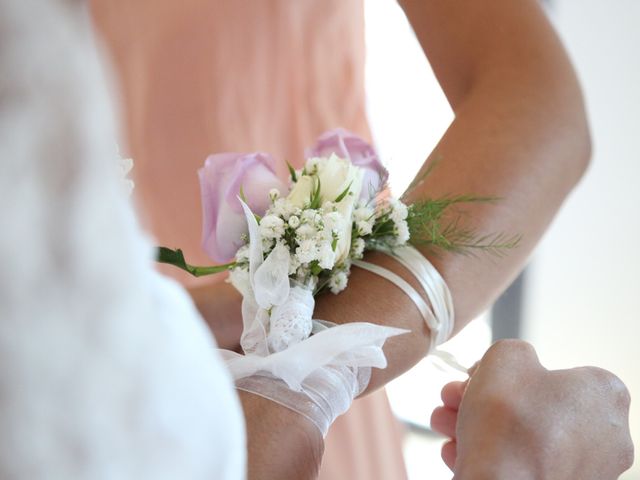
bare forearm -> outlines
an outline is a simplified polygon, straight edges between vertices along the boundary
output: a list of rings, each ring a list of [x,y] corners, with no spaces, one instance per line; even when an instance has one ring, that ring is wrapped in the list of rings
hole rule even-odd
[[[457,331],[493,302],[519,271],[567,195],[586,169],[590,154],[589,132],[580,88],[573,69],[559,40],[537,0],[462,0],[454,2],[403,0],[402,5],[454,110],[455,120],[431,156],[441,159],[440,164],[422,184],[407,196],[409,202],[427,196],[468,193],[501,197],[499,203],[465,209],[467,225],[482,233],[500,232],[523,235],[519,247],[500,260],[485,256],[476,258],[448,255],[431,259],[451,287],[455,303]]]
[[[441,159],[436,170],[405,197],[409,203],[426,197],[468,193],[502,197],[496,205],[477,205],[464,211],[466,225],[481,233],[501,232],[523,236],[520,245],[502,257],[450,255],[433,256],[424,252],[443,276],[452,292],[456,311],[456,332],[492,302],[521,268],[568,193],[579,179],[588,163],[589,139],[582,100],[575,76],[554,34],[533,0],[500,0],[443,2],[439,0],[405,1],[404,7],[427,53],[454,109],[456,118],[433,154]],[[378,388],[408,369],[427,353],[430,333],[416,307],[404,293],[386,280],[354,267],[347,290],[337,296],[326,294],[317,299],[314,317],[339,323],[364,321],[409,329],[411,333],[389,339],[384,347],[389,366],[384,370],[373,370],[369,390]],[[278,442],[271,439],[268,448],[256,450],[262,436],[270,430],[261,422],[270,412],[245,407],[249,434],[250,464],[261,466],[270,459],[270,452],[281,450]],[[380,253],[368,253],[366,260],[386,267],[398,274],[420,291],[417,281],[394,260]],[[487,12],[497,17],[477,21]],[[238,297],[236,311],[240,311]]]
[[[324,449],[323,438],[315,425],[297,413],[262,397],[241,391],[238,391],[246,419],[248,466],[248,480],[277,480],[287,478],[310,480],[317,477]]]
[[[590,155],[589,135],[580,90],[572,68],[551,28],[536,4],[527,0],[515,4],[500,0],[495,2],[473,2],[405,1],[404,7],[431,60],[457,116],[432,155],[440,160],[436,168],[404,198],[409,203],[425,198],[467,193],[500,197],[497,204],[477,204],[460,211],[462,224],[482,234],[502,233],[522,236],[519,246],[499,257],[482,254],[476,256],[423,252],[443,276],[452,292],[456,314],[455,333],[493,302],[520,270],[565,198],[584,172]],[[421,359],[428,345],[429,335],[414,305],[405,294],[388,282],[369,273],[354,268],[348,289],[337,297],[327,296],[319,299],[316,311],[319,317],[336,322],[368,321],[412,329],[412,334],[391,338],[385,346],[389,368],[373,372],[371,389],[384,384]],[[479,51],[468,58],[469,45],[459,39],[469,34],[459,16],[469,16],[469,9],[488,11],[492,22],[501,25],[501,34],[479,31],[492,26],[487,18],[484,28],[468,27],[476,34],[494,37],[488,43],[499,42],[490,56]],[[415,286],[415,281],[391,260],[377,255],[368,258],[375,263],[382,262]],[[432,23],[450,17],[453,30]],[[527,9],[526,21],[513,8]],[[438,38],[430,38],[429,30]]]
[[[212,331],[219,347],[235,351],[239,350],[239,342],[243,324],[241,312],[241,304],[242,298],[239,292],[230,284],[218,281],[214,283],[189,289],[190,294],[196,306]]]

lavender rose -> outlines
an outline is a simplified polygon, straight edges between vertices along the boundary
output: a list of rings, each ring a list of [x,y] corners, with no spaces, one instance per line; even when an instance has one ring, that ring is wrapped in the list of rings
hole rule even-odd
[[[306,158],[319,157],[328,157],[333,153],[339,157],[350,161],[354,165],[363,168],[365,172],[360,197],[369,198],[372,193],[377,193],[384,185],[388,178],[388,172],[384,167],[373,147],[360,137],[344,129],[339,128],[334,130],[327,131],[318,138],[315,145],[306,151]]]
[[[198,172],[201,190],[203,217],[202,245],[205,252],[216,262],[227,262],[233,259],[237,250],[243,244],[242,235],[248,231],[245,217],[238,198],[241,188],[252,211],[258,215],[263,215],[270,205],[269,191],[274,188],[284,193],[288,190],[285,184],[275,175],[275,161],[269,154],[257,152],[248,154],[234,153],[213,154],[207,158],[203,167]]]

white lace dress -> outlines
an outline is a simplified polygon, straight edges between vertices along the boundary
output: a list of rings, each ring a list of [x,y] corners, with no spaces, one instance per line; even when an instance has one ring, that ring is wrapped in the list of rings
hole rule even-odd
[[[241,410],[228,375],[214,349],[215,343],[182,287],[154,273],[150,242],[144,238],[115,173],[115,137],[110,103],[99,66],[82,1],[55,0],[0,0],[0,345],[0,479],[242,479],[245,471],[245,441]]]

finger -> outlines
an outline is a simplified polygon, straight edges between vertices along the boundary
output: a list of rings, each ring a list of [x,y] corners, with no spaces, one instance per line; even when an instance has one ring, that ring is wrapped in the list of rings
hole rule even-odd
[[[441,456],[445,464],[453,471],[457,455],[457,443],[453,440],[446,442],[443,446],[441,450]]]
[[[441,392],[441,396],[444,406],[457,411],[461,402],[465,387],[466,387],[466,382],[455,381],[449,383],[444,386]]]
[[[431,425],[432,429],[450,438],[455,438],[456,434],[457,411],[444,407],[438,407],[433,412],[431,418]]]
[[[488,349],[480,363],[483,365],[487,363],[492,363],[492,368],[503,368],[511,370],[515,367],[521,366],[526,368],[535,367],[541,367],[537,354],[533,346],[529,343],[521,340],[511,339],[504,339],[496,342]]]

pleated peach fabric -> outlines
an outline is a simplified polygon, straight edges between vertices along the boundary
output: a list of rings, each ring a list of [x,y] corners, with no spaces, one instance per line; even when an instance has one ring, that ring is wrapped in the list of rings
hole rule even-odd
[[[122,100],[127,148],[122,152],[135,158],[136,194],[149,229],[163,245],[182,248],[190,261],[199,264],[210,263],[200,248],[201,222],[200,194],[196,172],[209,153],[228,151],[267,151],[281,161],[279,174],[286,178],[285,160],[300,165],[303,151],[322,131],[341,126],[368,138],[364,90],[364,24],[362,0],[137,0],[92,0],[92,13],[98,30],[113,61]],[[406,478],[401,449],[402,430],[392,414],[384,391],[357,400],[349,412],[338,419],[328,434],[320,479],[391,480]],[[172,270],[166,270],[187,285],[195,281]]]

